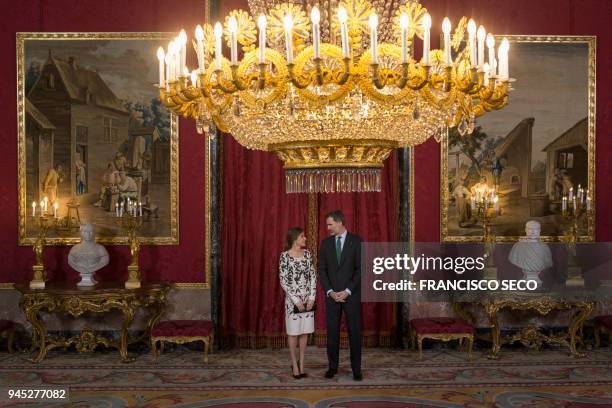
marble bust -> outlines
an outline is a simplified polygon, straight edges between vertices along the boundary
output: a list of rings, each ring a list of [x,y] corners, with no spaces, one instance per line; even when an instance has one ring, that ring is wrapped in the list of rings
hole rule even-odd
[[[541,272],[553,266],[552,254],[549,246],[540,241],[541,226],[539,222],[531,220],[527,222],[525,227],[526,237],[513,245],[508,258],[511,263],[520,268],[523,272],[525,280],[536,280],[539,289],[543,285],[539,276]]]
[[[88,223],[80,225],[80,231],[81,239],[80,243],[72,247],[68,256],[68,262],[71,267],[80,273],[82,279],[76,286],[92,286],[97,283],[94,278],[94,273],[105,266],[109,263],[109,256],[105,247],[95,242],[95,230],[93,224]]]

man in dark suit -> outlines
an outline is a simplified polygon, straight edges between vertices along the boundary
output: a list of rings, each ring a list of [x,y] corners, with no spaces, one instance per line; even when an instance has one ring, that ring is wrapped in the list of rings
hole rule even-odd
[[[362,239],[358,236],[347,231],[344,214],[337,210],[326,215],[326,224],[331,236],[324,239],[321,243],[318,266],[321,283],[326,295],[327,339],[328,369],[324,377],[331,378],[337,373],[339,361],[340,326],[342,311],[345,313],[348,326],[351,365],[354,380],[362,381],[361,364],[361,315],[360,311],[361,303],[360,287],[361,273],[360,268]]]

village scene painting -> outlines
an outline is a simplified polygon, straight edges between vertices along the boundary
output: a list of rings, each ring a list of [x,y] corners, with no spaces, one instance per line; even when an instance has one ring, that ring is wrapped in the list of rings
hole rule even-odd
[[[483,218],[478,216],[478,207],[473,204],[482,190],[495,191],[490,197],[497,196],[496,211],[491,211],[489,220],[492,236],[499,241],[514,241],[525,235],[525,223],[530,220],[540,221],[542,228],[541,235],[547,240],[555,240],[566,233],[572,220],[564,216],[575,198],[583,210],[593,202],[594,150],[594,115],[594,38],[557,38],[553,41],[542,38],[512,37],[510,45],[510,77],[514,78],[508,106],[499,111],[495,111],[475,120],[473,134],[461,135],[456,128],[450,130],[448,141],[442,147],[442,170],[441,231],[443,241],[477,241],[484,238]],[[586,239],[594,239],[593,215],[584,210],[578,221],[578,235]]]
[[[47,234],[48,243],[72,243],[79,238],[79,224],[95,223],[97,240],[107,243],[125,242],[127,234],[118,221],[119,210],[128,200],[142,219],[142,227],[137,231],[143,243],[178,244],[177,188],[177,122],[163,106],[158,98],[157,77],[158,73],[157,48],[168,42],[159,34],[134,34],[126,37],[79,38],[79,34],[70,34],[70,38],[55,39],[46,32],[43,39],[34,34],[22,34],[18,39],[19,70],[22,75],[19,106],[23,118],[20,127],[20,243],[31,243],[38,233],[37,223],[42,204],[52,222]]]

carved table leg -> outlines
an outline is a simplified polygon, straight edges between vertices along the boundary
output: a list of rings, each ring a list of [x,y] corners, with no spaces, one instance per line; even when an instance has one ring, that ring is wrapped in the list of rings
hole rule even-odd
[[[127,344],[128,346],[128,330],[131,325],[134,318],[135,312],[133,305],[129,304],[121,308],[124,315],[124,319],[120,335],[119,349],[121,357],[123,362],[130,362],[134,360],[128,357]]]
[[[590,302],[581,302],[577,304],[578,311],[573,318],[570,323],[569,330],[569,334],[570,340],[569,347],[571,355],[575,357],[581,358],[586,356],[586,353],[578,352],[576,348],[577,337],[577,333],[582,329],[584,323],[591,313],[594,308],[594,303]]]
[[[498,313],[499,309],[497,305],[490,303],[484,304],[489,321],[491,329],[492,349],[490,353],[486,358],[493,359],[499,359],[499,354],[501,346],[501,331],[498,320]]]
[[[32,338],[32,346],[30,350],[30,354],[33,354],[34,350],[38,347],[38,354],[34,357],[30,358],[29,360],[36,363],[41,362],[45,357],[48,349],[46,344],[47,330],[42,320],[39,318],[37,309],[30,309],[24,312],[27,321],[31,324],[33,329]]]

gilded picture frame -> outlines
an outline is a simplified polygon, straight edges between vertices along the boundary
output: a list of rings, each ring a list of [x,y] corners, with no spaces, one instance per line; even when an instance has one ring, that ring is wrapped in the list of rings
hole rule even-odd
[[[571,220],[562,216],[563,196],[568,196],[566,190],[573,186],[574,196],[578,190],[578,186],[589,193],[591,212],[585,212],[579,220],[577,239],[583,242],[595,241],[595,142],[596,36],[526,36],[512,35],[507,37],[510,42],[510,77],[515,79],[508,106],[499,111],[489,112],[475,120],[475,134],[460,135],[454,128],[441,143],[440,216],[440,238],[442,242],[478,242],[484,240],[484,229],[481,221],[470,215],[472,190],[479,183],[496,184],[501,206],[501,214],[491,220],[491,237],[498,242],[514,242],[524,235],[525,222],[534,219],[542,224],[542,241],[557,241],[567,233]],[[475,137],[476,144],[465,143],[466,138]],[[496,44],[500,43],[502,36],[496,36]]]
[[[35,218],[40,214],[40,202],[45,200],[46,214],[55,220],[45,239],[49,245],[71,245],[79,242],[78,224],[91,221],[96,225],[97,241],[103,244],[127,244],[127,234],[115,221],[120,202],[129,199],[143,215],[143,226],[138,233],[141,243],[147,245],[177,245],[179,241],[178,118],[159,104],[157,85],[158,63],[155,51],[171,39],[171,33],[16,33],[17,56],[18,154],[19,245],[32,245],[36,238]],[[59,204],[54,210],[54,201]]]

